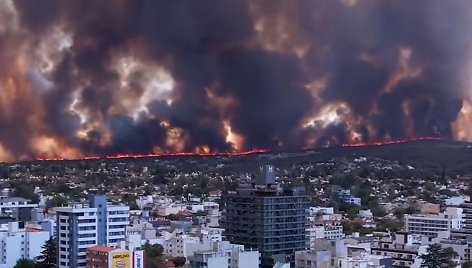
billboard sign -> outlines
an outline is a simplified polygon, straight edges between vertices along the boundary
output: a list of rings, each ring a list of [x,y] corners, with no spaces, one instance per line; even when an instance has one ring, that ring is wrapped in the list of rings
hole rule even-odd
[[[142,250],[137,250],[133,252],[133,268],[144,268],[144,251]]]
[[[120,252],[116,253],[113,253],[112,256],[112,268],[131,268],[130,265],[130,254],[127,252]]]

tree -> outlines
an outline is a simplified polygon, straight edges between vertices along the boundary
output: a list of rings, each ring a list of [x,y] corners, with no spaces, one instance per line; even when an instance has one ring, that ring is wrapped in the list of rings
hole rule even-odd
[[[143,247],[144,252],[145,256],[145,267],[153,267],[158,268],[165,267],[165,264],[162,258],[164,249],[163,249],[162,245],[157,244],[151,245],[147,242]]]
[[[56,265],[57,260],[56,251],[56,244],[55,240],[51,237],[50,239],[46,241],[44,245],[42,247],[43,251],[42,249],[41,255],[38,256],[37,261],[37,268],[48,268],[55,267]]]
[[[461,266],[461,268],[472,268],[472,261],[468,261],[464,262]]]
[[[383,217],[387,215],[386,211],[381,207],[379,206],[374,206],[371,210],[373,214],[374,217]]]
[[[14,188],[14,195],[20,197],[27,199],[30,199],[32,203],[37,203],[39,202],[39,198],[37,194],[34,193],[34,186],[24,183],[12,183],[12,187]]]
[[[173,262],[176,267],[182,267],[184,266],[186,262],[186,258],[184,257],[178,256],[174,258]]]
[[[399,220],[385,219],[379,219],[378,221],[377,219],[377,224],[376,231],[386,232],[387,231],[395,232],[400,230],[403,226],[403,221]]]
[[[59,195],[56,195],[50,199],[46,202],[46,208],[60,207],[68,204],[67,200],[63,197]]]
[[[36,268],[35,262],[31,260],[27,259],[19,259],[14,267],[15,268]]]
[[[402,220],[403,220],[405,214],[414,214],[416,210],[415,208],[410,206],[411,207],[405,208],[399,208],[395,209],[393,213],[396,217],[397,219]]]
[[[357,207],[352,207],[348,209],[346,213],[347,213],[347,217],[352,220],[353,219],[354,219],[358,216],[359,210],[359,208]]]
[[[456,267],[457,263],[453,259],[457,257],[457,253],[453,249],[449,247],[444,249],[440,244],[431,244],[427,249],[427,253],[419,256],[422,260],[421,267],[432,268],[452,268]]]
[[[167,218],[168,220],[173,221],[177,221],[181,219],[182,218],[178,215],[176,214],[172,214],[172,213],[168,215]]]

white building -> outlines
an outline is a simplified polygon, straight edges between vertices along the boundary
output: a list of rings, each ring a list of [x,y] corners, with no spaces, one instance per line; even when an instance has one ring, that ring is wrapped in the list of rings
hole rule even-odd
[[[11,216],[18,221],[27,221],[31,220],[31,212],[33,208],[37,208],[39,204],[33,204],[29,203],[31,200],[19,197],[10,197],[8,198],[4,198],[0,199],[0,215],[6,215]]]
[[[368,210],[359,210],[359,213],[358,214],[361,219],[371,219],[373,218],[373,214],[370,209],[366,209]]]
[[[220,212],[219,208],[219,204],[215,202],[214,202],[206,201],[208,202],[203,202],[203,208],[207,215],[218,215]]]
[[[434,238],[438,236],[438,232],[451,232],[452,229],[460,229],[462,224],[462,208],[447,207],[446,212],[437,214],[421,214],[405,215],[405,227],[406,231],[415,234],[419,234]]]
[[[385,256],[391,257],[393,260],[393,265],[396,267],[418,267],[421,262],[418,256],[421,254],[426,252],[427,245],[423,243],[424,236],[416,234],[410,234],[406,232],[396,232],[393,237],[388,237],[384,238],[377,242],[371,250],[372,255]]]
[[[146,196],[140,196],[136,199],[136,203],[139,208],[141,210],[148,205],[152,205],[154,202],[153,197],[152,195],[148,195]]]
[[[106,245],[111,246],[116,246],[119,241],[124,241],[126,234],[126,228],[129,223],[129,206],[119,205],[107,205],[106,210],[107,215],[106,224]]]
[[[38,204],[31,204],[29,203],[31,200],[19,197],[9,197],[11,198],[6,198],[0,199],[0,213],[4,215],[11,215],[12,212],[13,214],[13,209],[18,208],[34,208],[38,207]]]
[[[310,207],[309,210],[309,214],[310,216],[321,215],[330,215],[334,214],[334,207]]]
[[[6,230],[0,231],[0,268],[10,268],[15,266],[17,260],[24,258],[34,260],[41,254],[42,247],[50,237],[49,232],[33,229],[24,228],[19,222],[11,222],[6,225]]]
[[[117,246],[119,242],[125,241],[126,235],[126,228],[129,223],[129,207],[121,204],[109,204],[105,196],[97,195],[90,200],[90,204],[78,204],[68,207],[58,207],[54,209],[56,213],[58,243],[59,261],[59,268],[66,267],[85,267],[85,260],[86,248],[95,245]]]
[[[177,257],[178,256],[187,257],[193,255],[194,251],[201,250],[201,246],[200,239],[196,237],[185,234],[178,234],[180,235],[173,236],[168,239],[166,239],[163,245],[164,249],[164,253],[165,255]]]
[[[129,235],[139,235],[140,238],[144,240],[148,240],[155,239],[156,237],[156,230],[152,224],[146,221],[140,220],[134,220],[130,225],[126,227],[126,234]]]
[[[55,208],[57,221],[58,255],[58,268],[66,268],[85,267],[86,263],[86,252],[87,248],[96,245],[98,240],[97,232],[98,228],[97,217],[97,209],[83,206],[84,205],[76,205],[71,207],[59,207]]]
[[[295,268],[359,268],[363,267],[368,268],[379,267],[391,267],[392,262],[392,258],[387,256],[377,256],[370,254],[370,243],[365,243],[354,239],[340,239],[332,241],[324,239],[317,239],[314,249],[303,251],[299,251],[295,253]]]
[[[211,268],[258,268],[260,263],[259,259],[260,255],[258,251],[245,251],[244,246],[240,245],[235,245],[227,243],[216,243],[215,246],[216,250],[206,250],[198,251],[194,252],[194,255],[188,258],[191,268],[198,268],[202,267]]]
[[[173,233],[163,233],[164,239],[163,245],[164,249],[164,254],[169,256],[178,257],[176,256],[188,257],[193,255],[195,251],[203,251],[212,250],[215,243],[222,242],[222,233],[223,229],[217,228],[204,228],[200,230],[198,235],[185,234],[181,232],[177,231]]]
[[[158,207],[157,209],[157,213],[162,216],[167,216],[171,214],[177,214],[182,211],[186,210],[187,208],[184,204],[178,203],[173,203],[169,204],[164,204]]]
[[[321,251],[301,251],[295,252],[295,268],[328,268],[332,267],[331,263],[332,259],[331,251],[323,250]]]
[[[326,225],[321,225],[313,226],[307,229],[306,229],[308,237],[309,237],[310,245],[310,249],[313,249],[318,238],[319,239],[335,240],[337,239],[344,238],[345,236],[342,225],[338,225],[324,224]]]
[[[97,244],[102,245],[112,246],[116,246],[118,242],[125,240],[126,234],[126,228],[129,223],[129,207],[122,204],[114,204],[107,202],[106,196],[100,195],[95,195],[90,201],[89,206],[96,209],[97,221],[97,229],[98,235],[97,239]]]
[[[470,196],[453,196],[443,200],[443,204],[446,206],[459,206],[465,203],[466,202],[470,201]]]

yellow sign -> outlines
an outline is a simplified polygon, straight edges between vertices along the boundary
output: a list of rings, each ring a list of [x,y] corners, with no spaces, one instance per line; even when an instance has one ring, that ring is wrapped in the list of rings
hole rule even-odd
[[[121,253],[113,253],[112,258],[112,268],[131,268],[130,265],[130,254],[128,253],[123,252]]]

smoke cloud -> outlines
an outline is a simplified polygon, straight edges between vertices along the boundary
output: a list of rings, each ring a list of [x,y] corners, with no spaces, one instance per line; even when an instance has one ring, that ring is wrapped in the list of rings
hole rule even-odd
[[[0,160],[7,161],[40,158],[71,158],[95,155],[166,153],[175,152],[234,152],[258,149],[296,149],[356,142],[411,138],[425,136],[472,140],[471,54],[472,50],[472,2],[466,0],[444,1],[362,0],[232,1],[222,2],[214,0],[190,1],[123,0],[109,1],[76,0],[5,0],[0,4]]]

